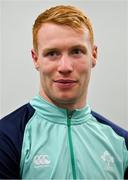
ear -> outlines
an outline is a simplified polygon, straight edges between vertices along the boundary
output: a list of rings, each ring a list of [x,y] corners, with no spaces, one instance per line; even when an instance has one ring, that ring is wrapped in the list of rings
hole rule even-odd
[[[31,51],[31,55],[34,63],[35,69],[39,70],[38,57],[38,56],[37,52],[33,49]]]
[[[92,68],[96,66],[97,60],[97,46],[95,44],[92,49]]]

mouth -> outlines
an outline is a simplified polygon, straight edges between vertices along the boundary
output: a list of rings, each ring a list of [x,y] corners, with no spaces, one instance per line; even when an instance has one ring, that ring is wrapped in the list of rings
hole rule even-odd
[[[78,82],[76,80],[66,79],[57,79],[59,80],[55,80],[54,82],[59,88],[63,89],[67,89],[72,87]]]
[[[58,79],[60,80],[56,80],[53,82],[66,84],[69,83],[76,83],[78,81],[67,79]]]

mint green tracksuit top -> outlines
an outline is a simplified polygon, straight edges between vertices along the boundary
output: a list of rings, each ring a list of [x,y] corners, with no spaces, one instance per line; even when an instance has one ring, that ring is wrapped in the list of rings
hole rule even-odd
[[[126,147],[124,138],[118,135],[111,127],[100,122],[91,114],[91,109],[88,105],[81,109],[77,109],[71,112],[65,109],[60,108],[48,102],[38,95],[30,101],[31,106],[35,109],[35,112],[31,118],[26,125],[24,133],[21,156],[20,167],[21,171],[20,172],[22,179],[89,179],[123,179],[125,170],[128,166],[128,151]]]

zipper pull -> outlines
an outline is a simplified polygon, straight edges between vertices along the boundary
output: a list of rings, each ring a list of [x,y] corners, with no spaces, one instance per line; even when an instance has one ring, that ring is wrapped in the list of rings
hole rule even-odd
[[[69,128],[71,124],[71,120],[73,113],[73,111],[71,111],[67,110],[67,124]]]

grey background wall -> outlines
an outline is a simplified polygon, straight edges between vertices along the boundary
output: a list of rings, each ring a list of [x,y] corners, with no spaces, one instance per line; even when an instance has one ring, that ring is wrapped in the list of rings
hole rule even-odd
[[[109,0],[105,1],[91,0],[68,0],[62,1],[44,0],[40,1],[36,0],[26,0],[18,1],[6,0],[4,1],[0,1],[1,9],[0,33],[1,42],[0,47],[1,51],[0,66],[1,64],[0,71],[0,116],[2,117],[9,113],[18,107],[28,102],[34,95],[38,93],[39,85],[38,74],[35,70],[32,61],[30,51],[32,47],[32,35],[31,31],[34,20],[41,11],[58,4],[68,4],[77,6],[88,13],[93,23],[95,34],[95,42],[98,47],[98,62],[96,68],[92,72],[91,82],[89,88],[88,102],[94,110],[98,112],[124,128],[128,129],[128,53],[128,1],[118,0]]]

